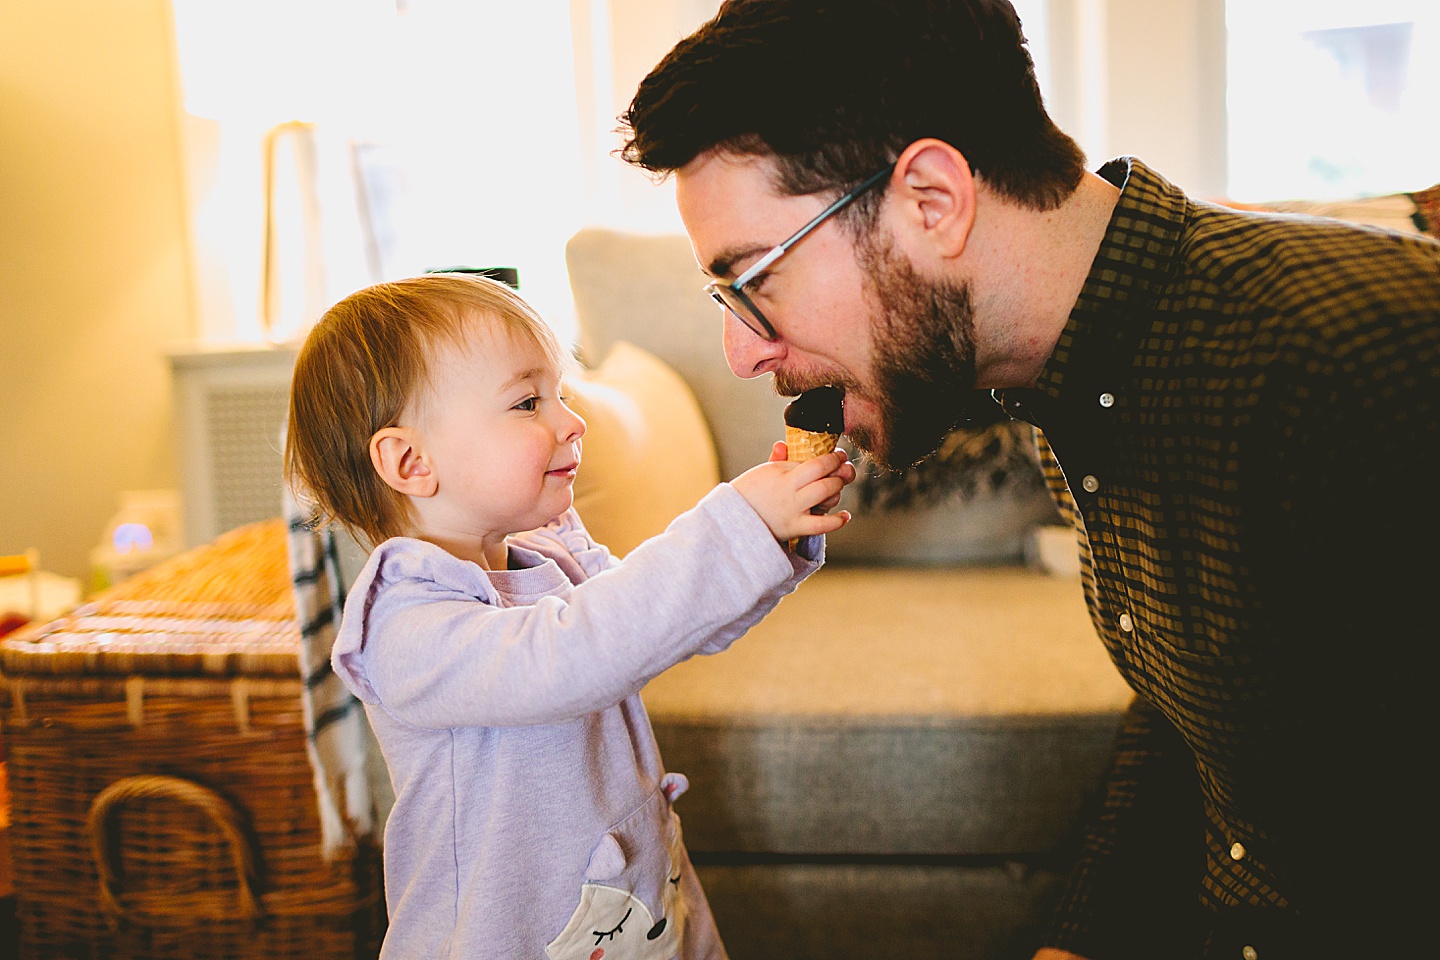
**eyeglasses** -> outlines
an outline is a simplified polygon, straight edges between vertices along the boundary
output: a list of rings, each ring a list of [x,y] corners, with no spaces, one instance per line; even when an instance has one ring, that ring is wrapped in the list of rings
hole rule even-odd
[[[713,281],[703,288],[709,296],[739,319],[753,332],[765,341],[772,341],[777,337],[773,326],[743,289],[769,268],[796,244],[867,191],[889,178],[894,168],[893,162],[843,195],[789,238],[773,248],[731,282]]]

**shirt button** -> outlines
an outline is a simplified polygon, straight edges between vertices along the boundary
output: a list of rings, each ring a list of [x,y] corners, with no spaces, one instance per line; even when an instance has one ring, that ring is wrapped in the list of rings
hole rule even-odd
[[[1100,484],[1096,476],[1087,474],[1082,478],[1081,485],[1086,492],[1095,493],[1099,488]]]
[[[1113,406],[1115,402],[1115,398],[1113,394],[1109,392],[1102,392],[1099,396],[1098,401],[1100,406],[1104,408],[1109,408]]]
[[[1242,954],[1243,960],[1257,960],[1258,956],[1258,951],[1253,946],[1247,945],[1242,948]]]
[[[1231,847],[1229,852],[1232,860],[1238,861],[1243,860],[1247,852],[1243,844],[1239,842],[1235,842]]]
[[[1128,613],[1121,613],[1118,619],[1118,624],[1121,630],[1128,633],[1132,631],[1133,627],[1132,619]]]

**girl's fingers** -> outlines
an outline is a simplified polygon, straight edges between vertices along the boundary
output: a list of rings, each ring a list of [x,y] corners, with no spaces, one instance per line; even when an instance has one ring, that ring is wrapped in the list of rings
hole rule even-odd
[[[851,520],[851,512],[843,510],[833,514],[816,514],[808,515],[802,520],[800,536],[834,533]]]
[[[801,504],[806,506],[806,509],[824,512],[830,510],[838,504],[845,483],[831,474],[803,486],[799,491]]]
[[[794,471],[796,482],[802,486],[821,478],[837,474],[847,461],[844,452],[838,451],[822,455],[798,465]],[[783,446],[783,442],[777,442],[778,446]]]

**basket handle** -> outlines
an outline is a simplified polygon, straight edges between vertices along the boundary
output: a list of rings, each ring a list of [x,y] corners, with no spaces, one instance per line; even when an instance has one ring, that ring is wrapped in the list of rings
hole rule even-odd
[[[257,859],[235,807],[216,792],[191,781],[171,776],[141,775],[123,778],[112,783],[100,792],[92,801],[87,817],[92,852],[98,873],[100,906],[113,925],[124,913],[114,867],[119,853],[110,846],[112,821],[120,806],[130,800],[157,797],[169,797],[196,807],[213,821],[226,837],[238,880],[238,898],[241,915],[247,919],[258,919],[264,911],[254,891],[257,878]]]

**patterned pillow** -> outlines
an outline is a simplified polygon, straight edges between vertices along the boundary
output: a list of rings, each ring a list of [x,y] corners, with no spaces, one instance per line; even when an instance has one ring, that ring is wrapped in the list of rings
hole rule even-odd
[[[1428,235],[1440,238],[1440,182],[1428,189],[1406,195],[1414,202],[1416,209],[1411,218],[1418,229]]]

